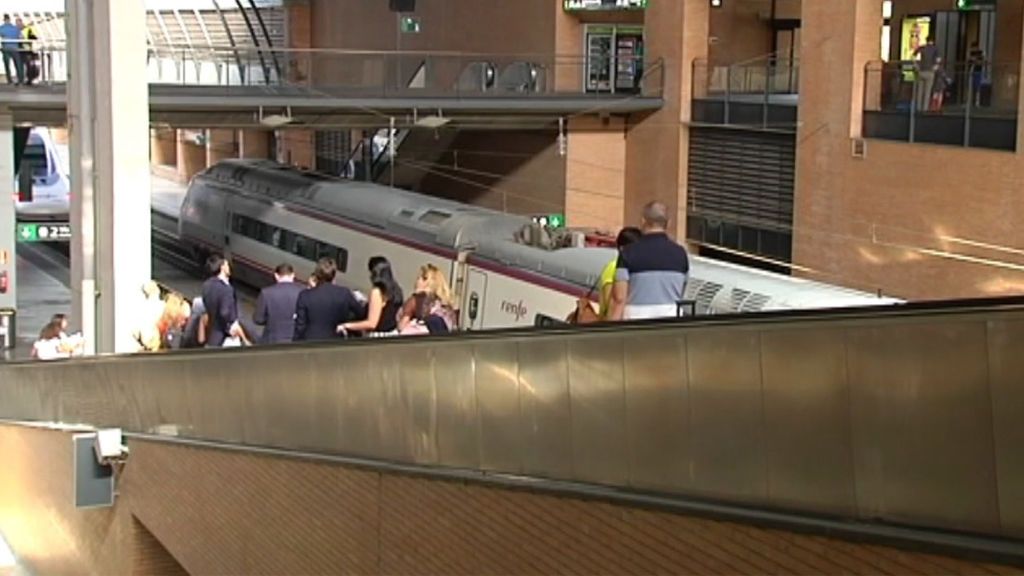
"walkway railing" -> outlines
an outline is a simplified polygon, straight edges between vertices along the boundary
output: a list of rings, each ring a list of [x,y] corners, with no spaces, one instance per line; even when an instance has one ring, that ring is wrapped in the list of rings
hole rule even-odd
[[[584,88],[586,58],[582,56],[542,54],[496,54],[445,52],[369,51],[227,47],[208,49],[195,47],[185,49],[164,46],[151,48],[148,54],[148,79],[151,84],[199,86],[292,88],[334,95],[472,97],[521,95],[525,97],[534,96],[569,95],[600,98],[661,97],[665,76],[661,60],[648,63],[633,90],[612,95],[587,92]],[[37,47],[42,84],[60,84],[68,80],[66,47],[59,45]],[[263,65],[274,58],[283,64],[279,69]]]
[[[696,59],[692,66],[692,88],[695,122],[756,127],[763,129],[796,129],[796,108],[799,90],[799,61],[776,54],[769,54],[757,58],[729,65],[715,65],[704,59]]]
[[[1011,151],[1016,149],[1019,96],[1020,62],[954,62],[943,65],[935,72],[921,74],[917,62],[907,61],[886,62],[876,61],[865,66],[863,132],[865,137],[912,142],[986,148]]]

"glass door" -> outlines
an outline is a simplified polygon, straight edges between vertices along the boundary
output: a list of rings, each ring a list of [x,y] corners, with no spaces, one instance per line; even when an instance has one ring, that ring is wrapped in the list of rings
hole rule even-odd
[[[588,27],[586,33],[586,47],[585,84],[587,92],[613,92],[613,63],[614,29],[609,27]]]

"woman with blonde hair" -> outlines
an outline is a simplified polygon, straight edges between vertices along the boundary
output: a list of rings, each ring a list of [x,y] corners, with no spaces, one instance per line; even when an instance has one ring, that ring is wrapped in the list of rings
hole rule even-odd
[[[457,325],[454,309],[451,290],[446,278],[439,268],[431,264],[426,264],[420,268],[413,295],[406,301],[401,310],[398,328],[401,333],[412,333],[411,329],[417,324],[424,324],[430,316],[441,319],[448,330],[454,329]]]

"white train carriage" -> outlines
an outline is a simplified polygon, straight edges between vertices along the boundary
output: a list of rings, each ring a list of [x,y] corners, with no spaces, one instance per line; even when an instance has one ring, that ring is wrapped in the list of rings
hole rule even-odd
[[[311,271],[318,257],[331,256],[339,263],[341,283],[368,292],[367,260],[376,254],[388,257],[406,290],[411,290],[419,267],[430,262],[449,275],[461,307],[460,321],[465,329],[486,329],[532,325],[538,314],[562,318],[574,307],[576,299],[590,291],[607,262],[616,256],[614,250],[603,248],[569,248],[546,250],[516,242],[515,233],[530,223],[530,219],[377,185],[348,181],[297,170],[268,161],[226,160],[197,175],[190,185],[179,220],[179,237],[194,248],[198,258],[216,250],[231,255],[239,279],[258,286],[268,283],[274,266],[286,261],[303,275]],[[763,310],[870,305],[896,302],[860,292],[694,257],[686,296],[696,301],[698,313],[752,312]]]
[[[32,200],[22,200],[20,178],[16,176],[15,180],[16,202],[16,213],[19,221],[52,221],[67,220],[69,216],[70,198],[70,182],[62,160],[48,129],[44,128],[34,128],[30,131],[24,154],[23,165],[31,170],[32,188]]]

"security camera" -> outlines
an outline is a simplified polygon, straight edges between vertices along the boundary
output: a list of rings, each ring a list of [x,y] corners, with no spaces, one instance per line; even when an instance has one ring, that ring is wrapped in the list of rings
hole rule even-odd
[[[100,465],[110,465],[114,463],[122,462],[126,459],[128,452],[128,448],[122,442],[122,433],[121,429],[101,429],[96,431],[96,439],[94,447],[97,460]]]

